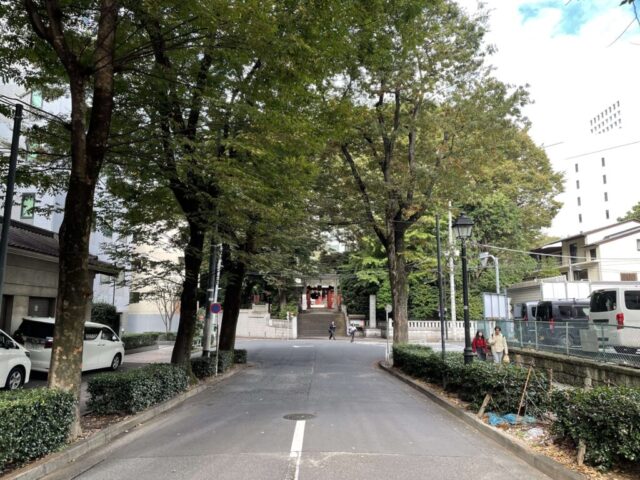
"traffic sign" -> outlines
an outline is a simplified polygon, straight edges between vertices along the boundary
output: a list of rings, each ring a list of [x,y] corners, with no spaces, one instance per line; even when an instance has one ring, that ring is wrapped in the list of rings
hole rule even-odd
[[[212,303],[210,307],[210,312],[214,314],[220,313],[222,310],[222,305],[219,303]]]

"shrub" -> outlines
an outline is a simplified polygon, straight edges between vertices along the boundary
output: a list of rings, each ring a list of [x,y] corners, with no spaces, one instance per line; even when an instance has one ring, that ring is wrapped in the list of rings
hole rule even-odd
[[[88,382],[88,390],[90,397],[88,403],[88,408],[99,414],[118,413],[135,413],[171,398],[187,389],[188,381],[186,370],[183,366],[171,364],[152,364],[144,367],[120,373],[116,372],[100,374],[90,378]]]
[[[215,361],[216,357],[215,352],[212,352],[210,357],[199,357],[191,360],[191,365],[192,373],[199,379],[204,379],[215,375]],[[230,351],[220,351],[218,357],[218,373],[224,373],[228,368],[232,366],[234,362],[234,353]]]
[[[409,375],[443,386],[450,392],[455,392],[461,399],[470,403],[473,408],[479,408],[486,394],[490,393],[492,397],[491,408],[499,413],[513,413],[517,411],[528,372],[526,368],[515,365],[498,365],[488,362],[475,361],[469,365],[464,364],[463,354],[457,353],[446,353],[444,361],[441,355],[426,347],[411,345],[394,346],[394,365]],[[530,378],[525,397],[524,410],[531,415],[540,415],[548,409],[548,381],[546,375],[536,372]]]
[[[177,333],[175,332],[168,332],[164,333],[164,332],[159,334],[159,340],[168,341],[175,341],[177,337]]]
[[[46,388],[37,388],[29,390],[20,390],[9,392],[0,392],[0,473],[6,466],[22,464],[27,461],[47,454],[59,448],[66,442],[74,417],[75,402],[72,393]]]
[[[640,389],[627,387],[600,387],[590,390],[579,389],[553,392],[553,409],[557,417],[553,425],[554,433],[577,444],[582,440],[586,443],[585,462],[606,469],[621,461],[640,462]]]
[[[236,349],[234,350],[234,354],[233,363],[236,364],[246,364],[247,362],[247,350],[245,349]]]
[[[115,306],[111,304],[103,302],[97,302],[92,304],[91,311],[91,321],[108,325],[117,333],[119,328],[120,318]]]
[[[125,350],[129,350],[143,347],[156,345],[160,334],[157,332],[144,332],[146,333],[130,334],[125,334],[122,336],[122,340],[125,346]]]

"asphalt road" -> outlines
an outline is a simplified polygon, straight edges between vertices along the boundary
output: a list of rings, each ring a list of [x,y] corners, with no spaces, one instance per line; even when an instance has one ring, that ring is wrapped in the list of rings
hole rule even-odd
[[[182,405],[115,441],[106,449],[80,460],[68,470],[46,478],[112,479],[266,479],[299,480],[332,479],[452,479],[459,480],[542,479],[547,478],[432,403],[413,389],[378,369],[376,363],[385,356],[383,343],[308,340],[304,341],[247,341],[240,346],[249,349],[249,360],[253,366],[187,401]],[[306,420],[290,420],[283,417],[293,414],[308,414]]]

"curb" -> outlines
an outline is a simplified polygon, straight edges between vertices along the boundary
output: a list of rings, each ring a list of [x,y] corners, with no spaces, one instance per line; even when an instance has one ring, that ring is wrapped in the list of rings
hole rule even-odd
[[[155,343],[155,344],[135,348],[127,350],[125,348],[125,356],[140,353],[151,351],[160,349],[159,348],[159,343]]]
[[[467,413],[432,390],[415,382],[412,378],[395,370],[381,361],[379,367],[425,395],[435,403],[468,425],[497,443],[504,448],[542,473],[555,480],[583,480],[587,477],[568,469],[563,465],[541,454],[533,452],[523,443],[496,429],[486,424],[475,417]]]
[[[212,377],[202,384],[173,398],[135,415],[128,419],[105,428],[87,438],[74,443],[62,451],[49,455],[5,476],[0,476],[1,480],[36,480],[61,470],[81,457],[107,444],[116,437],[131,430],[161,414],[179,405],[188,399],[218,384],[246,368],[247,364],[236,364],[233,369],[217,377]]]

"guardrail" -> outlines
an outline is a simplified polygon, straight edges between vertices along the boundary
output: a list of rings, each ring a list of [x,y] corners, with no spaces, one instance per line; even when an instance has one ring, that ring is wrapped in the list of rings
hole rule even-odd
[[[590,323],[585,320],[580,320],[560,322],[524,321],[512,321],[498,320],[489,322],[477,321],[477,328],[483,330],[488,338],[495,326],[500,326],[507,339],[509,345],[572,356],[592,359],[598,361],[612,363],[629,366],[640,367],[640,327],[635,327]]]

